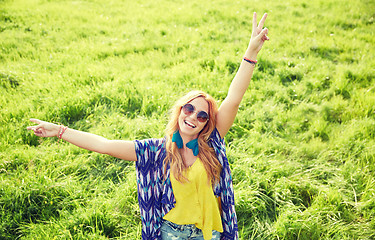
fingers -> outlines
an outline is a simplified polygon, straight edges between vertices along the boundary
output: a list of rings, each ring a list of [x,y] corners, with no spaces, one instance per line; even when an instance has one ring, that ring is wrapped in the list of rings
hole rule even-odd
[[[32,119],[34,118],[30,119],[30,121],[35,123],[39,125],[33,126],[29,126],[28,125],[27,130],[30,130],[34,131],[35,135],[36,133],[40,133],[41,132],[41,128],[43,128],[41,124],[42,124],[42,121],[38,119]]]
[[[38,119],[33,119],[33,118],[29,120],[32,122],[37,124],[39,125],[29,126],[28,125],[27,130],[29,130],[33,131],[36,136],[41,137],[48,137],[48,131],[51,131],[49,130],[48,129],[48,123],[45,122]]]
[[[27,130],[33,130],[34,132],[38,129],[40,122],[41,124],[41,121],[37,119],[32,119],[34,118],[30,119],[30,121],[35,123],[39,125],[38,126],[31,126],[27,127]]]
[[[270,39],[265,35],[260,35],[262,34],[264,29],[263,29],[265,22],[266,19],[268,15],[266,12],[262,17],[262,18],[259,23],[259,25],[257,25],[257,15],[255,11],[253,14],[253,27],[252,36],[254,37],[259,36],[263,37],[261,39],[265,41]],[[266,34],[269,32],[267,31],[265,34]]]
[[[269,29],[265,28],[260,32],[259,36],[261,39],[265,41],[265,40],[269,40],[268,35],[267,37],[268,31],[268,30]]]
[[[255,32],[257,28],[257,15],[255,11],[253,14],[253,29],[252,27],[253,32]]]
[[[259,29],[263,29],[264,24],[266,19],[268,15],[269,14],[265,13],[259,23],[258,27]]]
[[[31,126],[27,127],[27,130],[31,130],[35,132],[39,132],[41,128],[41,126],[37,125],[39,126]]]
[[[40,124],[42,121],[38,119],[31,118],[30,121],[36,123],[36,124]]]
[[[36,136],[43,137],[45,136],[45,131],[42,127],[36,126],[37,127],[33,126],[35,127],[27,127],[27,130],[32,130]]]

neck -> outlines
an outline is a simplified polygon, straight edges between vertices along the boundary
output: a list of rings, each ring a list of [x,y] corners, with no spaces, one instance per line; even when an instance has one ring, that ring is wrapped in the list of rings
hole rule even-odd
[[[186,144],[186,143],[190,142],[190,141],[195,139],[199,136],[197,135],[190,135],[182,134],[180,131],[180,134],[184,144],[184,148]]]
[[[194,156],[197,156],[199,153],[199,146],[197,136],[198,138],[198,134],[194,135],[186,135],[182,134],[182,136],[179,131],[175,131],[172,138],[172,141],[176,143],[177,147],[178,147],[180,152],[186,152],[187,148],[191,149]]]

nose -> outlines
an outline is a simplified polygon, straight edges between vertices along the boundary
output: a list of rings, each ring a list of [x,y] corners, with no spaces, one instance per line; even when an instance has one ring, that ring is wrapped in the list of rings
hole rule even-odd
[[[192,112],[190,115],[186,116],[190,119],[193,119],[195,122],[197,120],[197,116],[198,112],[196,111]]]

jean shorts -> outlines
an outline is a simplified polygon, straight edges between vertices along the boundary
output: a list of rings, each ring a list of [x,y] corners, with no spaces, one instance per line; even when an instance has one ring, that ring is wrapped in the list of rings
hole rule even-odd
[[[162,240],[180,240],[184,239],[189,240],[204,240],[203,234],[201,229],[199,229],[193,224],[183,225],[179,225],[166,220],[164,220],[164,221],[161,228]],[[212,233],[212,239],[210,240],[220,240],[220,232],[213,230]]]

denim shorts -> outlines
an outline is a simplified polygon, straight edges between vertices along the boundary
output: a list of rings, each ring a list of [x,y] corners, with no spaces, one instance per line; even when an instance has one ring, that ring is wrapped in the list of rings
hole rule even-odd
[[[162,240],[179,240],[183,239],[190,240],[204,240],[202,230],[198,229],[194,224],[183,225],[179,225],[166,220],[164,220],[164,221],[161,228]],[[212,233],[212,240],[219,240],[220,238],[220,232],[213,230]]]

